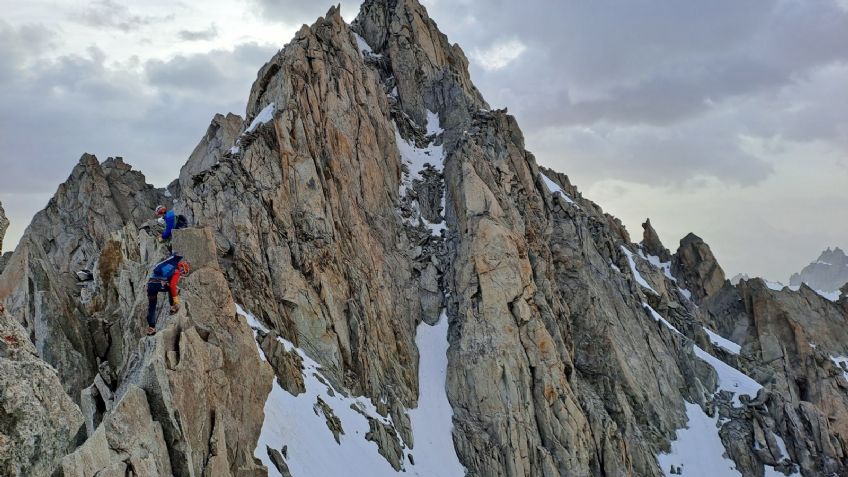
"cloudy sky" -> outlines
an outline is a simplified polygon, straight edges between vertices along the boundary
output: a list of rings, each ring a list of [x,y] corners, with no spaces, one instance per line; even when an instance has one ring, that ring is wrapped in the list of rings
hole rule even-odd
[[[584,194],[624,221],[634,239],[641,237],[640,223],[649,216],[670,249],[690,230],[705,238],[728,273],[745,272],[784,281],[828,246],[848,246],[848,0],[786,0],[683,2],[672,0],[523,0],[423,0],[433,18],[452,41],[460,43],[471,60],[473,79],[493,107],[507,107],[516,115],[539,162],[569,174]],[[102,158],[121,155],[159,186],[170,183],[217,111],[243,114],[246,98],[258,68],[289,40],[302,23],[310,23],[330,7],[317,0],[94,0],[0,0],[4,7],[0,27],[0,197],[12,222],[6,246],[14,245],[35,212],[43,207],[84,151]],[[349,22],[356,16],[359,1],[342,1],[342,13]]]

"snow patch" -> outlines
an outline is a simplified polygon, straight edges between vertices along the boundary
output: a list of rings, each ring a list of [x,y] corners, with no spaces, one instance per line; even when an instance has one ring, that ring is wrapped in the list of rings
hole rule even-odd
[[[651,306],[646,303],[642,303],[643,307],[650,312],[650,313],[655,320],[662,323],[674,332],[683,336],[685,336],[673,325],[669,322],[663,317],[655,310]]]
[[[715,369],[717,376],[717,385],[719,390],[727,391],[733,394],[732,403],[737,406],[741,406],[740,395],[744,394],[754,398],[762,386],[753,379],[717,358],[711,355],[695,344],[693,342],[693,349],[694,353],[697,357],[711,366]],[[664,318],[649,305],[643,302],[643,307],[649,311],[656,321],[661,322],[675,333],[685,337],[680,331]]]
[[[640,256],[647,261],[656,268],[662,270],[665,276],[673,282],[677,282],[676,278],[672,276],[671,271],[671,262],[662,262],[658,256],[647,254],[640,248],[638,251]]]
[[[275,378],[264,408],[265,417],[257,446],[253,454],[268,467],[270,476],[281,476],[267,454],[267,447],[279,450],[284,446],[288,446],[288,456],[286,460],[292,475],[348,475],[352,472],[362,475],[393,476],[398,475],[387,461],[379,455],[376,443],[365,440],[365,435],[370,429],[367,419],[352,406],[371,417],[392,426],[391,419],[380,416],[373,404],[363,397],[349,397],[334,389],[322,373],[320,365],[288,341],[278,337],[278,341],[290,352],[294,351],[303,359],[305,392],[295,397],[281,387]],[[344,434],[340,434],[340,443],[336,443],[333,435],[327,426],[325,416],[314,409],[318,396],[326,403],[340,421]],[[246,316],[248,324],[260,330],[268,330],[254,317],[237,304],[237,310]]]
[[[375,53],[369,44],[357,33],[353,33],[357,43],[358,48],[363,57],[364,58],[369,56],[379,58],[383,55]]]
[[[270,103],[261,110],[259,114],[255,117],[249,126],[243,133],[249,133],[255,130],[259,126],[272,120],[275,110],[275,103]]]
[[[843,368],[843,364],[848,365],[848,357],[844,356],[830,356],[831,361],[842,371],[844,376],[847,381],[848,379],[848,371],[846,371],[847,366]]]
[[[659,293],[654,290],[642,276],[637,269],[635,261],[633,257],[633,252],[632,252],[624,246],[622,244],[621,249],[626,256],[631,270],[638,284],[654,293],[654,294],[659,296]]]
[[[573,199],[566,194],[559,185],[558,185],[552,180],[544,174],[540,172],[540,175],[547,188],[551,194],[560,194],[567,203],[574,205],[576,205]]]
[[[739,354],[741,350],[741,346],[721,336],[705,327],[704,326],[704,330],[709,337],[712,344],[718,346],[735,355]]]
[[[401,474],[420,477],[431,476],[439,477],[462,476],[465,472],[453,447],[452,430],[452,411],[446,392],[448,320],[443,312],[438,323],[431,327],[423,323],[417,329],[416,342],[420,354],[419,373],[420,393],[418,407],[409,411],[415,447],[411,449],[404,447],[403,455],[412,454],[416,465],[403,461],[405,469],[397,473],[383,456],[379,455],[377,444],[364,438],[370,429],[366,415],[390,426],[394,425],[391,417],[382,417],[371,401],[363,397],[348,396],[332,387],[322,372],[320,365],[286,339],[276,338],[288,351],[297,353],[303,361],[303,373],[306,392],[295,396],[283,389],[274,377],[271,391],[264,406],[265,417],[254,456],[269,468],[269,476],[281,476],[267,454],[267,447],[279,450],[284,446],[289,447],[286,462],[293,475],[320,475],[324,476],[365,475],[376,477],[396,477]],[[344,434],[340,434],[338,444],[327,426],[325,416],[314,408],[319,397],[329,406],[340,421]],[[237,312],[244,316],[256,335],[258,331],[268,332],[267,328],[252,315],[236,304]],[[266,358],[257,342],[257,348],[262,360]]]
[[[710,418],[698,405],[685,402],[688,421],[687,427],[676,431],[676,440],[671,443],[671,452],[667,454],[661,453],[656,457],[665,477],[679,476],[690,477],[741,477],[742,475],[735,467],[735,463],[725,455],[725,449],[718,433],[719,426],[717,417]],[[671,474],[672,466],[681,470],[680,474]]]
[[[416,463],[408,469],[414,475],[439,477],[458,476],[465,476],[466,470],[461,464],[454,448],[452,435],[453,423],[453,411],[447,397],[446,386],[448,338],[448,318],[443,310],[438,322],[435,326],[430,326],[423,322],[417,327],[416,342],[419,352],[419,399],[417,408],[410,410],[409,415],[413,430],[414,447],[411,452]]]

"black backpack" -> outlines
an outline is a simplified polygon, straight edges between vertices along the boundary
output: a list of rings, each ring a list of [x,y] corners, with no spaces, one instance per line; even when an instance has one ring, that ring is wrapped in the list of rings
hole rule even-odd
[[[175,229],[182,229],[188,227],[188,220],[184,215],[180,214],[181,215],[177,215],[175,222]]]

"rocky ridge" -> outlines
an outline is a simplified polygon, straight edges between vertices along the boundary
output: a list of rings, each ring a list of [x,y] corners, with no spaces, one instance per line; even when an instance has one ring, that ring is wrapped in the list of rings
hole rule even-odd
[[[642,245],[633,244],[621,222],[581,195],[564,174],[538,167],[514,118],[504,110],[491,110],[470,80],[466,56],[443,35],[416,0],[366,0],[352,25],[346,25],[336,7],[299,33],[259,71],[248,100],[246,119],[217,115],[169,192],[152,187],[118,158],[101,163],[87,154],[31,225],[0,278],[0,300],[8,309],[3,322],[25,344],[13,355],[0,346],[2,379],[32,396],[15,364],[23,359],[39,370],[43,397],[9,402],[42,419],[0,419],[0,445],[10,450],[1,470],[10,475],[49,475],[58,468],[66,475],[308,475],[341,458],[349,470],[370,475],[434,475],[456,459],[456,475],[672,475],[696,466],[681,449],[692,445],[681,428],[702,419],[716,424],[701,431],[719,446],[703,458],[728,475],[840,475],[846,472],[846,320],[848,298],[830,303],[808,288],[773,290],[758,278],[730,285],[707,243],[690,234],[671,255],[647,221]],[[155,242],[150,210],[170,197],[197,227],[176,233],[172,246],[189,257],[195,270],[183,283],[184,309],[161,319],[156,337],[142,338],[146,272],[166,251]],[[442,386],[422,379],[434,352],[420,337],[444,324],[448,346],[441,376],[452,420],[438,437],[449,446],[435,451],[417,413]],[[28,447],[26,435],[43,428],[55,434],[42,450]],[[312,454],[290,436],[314,437],[326,454]],[[303,404],[309,410],[278,421],[279,411]],[[78,284],[71,274],[81,268],[92,270],[93,280]],[[235,300],[253,313],[251,327],[236,312]]]

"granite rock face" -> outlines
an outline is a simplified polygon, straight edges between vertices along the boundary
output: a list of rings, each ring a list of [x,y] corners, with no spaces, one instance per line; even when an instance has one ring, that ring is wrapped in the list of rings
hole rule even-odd
[[[83,417],[79,409],[65,392],[55,370],[40,359],[25,329],[9,314],[0,309],[0,474],[11,477],[50,475],[64,455],[73,450],[79,434],[83,429]]]
[[[171,204],[163,191],[146,184],[143,174],[133,170],[120,158],[110,158],[102,164],[92,155],[85,154],[44,210],[37,214],[23,236],[0,276],[0,300],[33,337],[38,354],[58,371],[63,384],[71,397],[77,400],[80,390],[88,386],[94,377],[98,359],[106,358],[104,337],[112,319],[108,307],[117,300],[117,294],[107,288],[99,287],[104,293],[97,296],[88,293],[95,288],[77,285],[76,271],[89,270],[97,282],[111,282],[120,278],[116,275],[123,257],[120,235],[136,232],[149,219],[157,204]]]
[[[333,450],[356,439],[365,440],[383,467],[351,470],[367,475],[413,471],[429,464],[416,435],[414,412],[424,396],[419,372],[435,350],[416,345],[419,325],[448,322],[443,389],[452,412],[449,452],[471,476],[661,476],[688,464],[669,452],[697,411],[717,423],[705,431],[724,445],[715,462],[729,461],[745,477],[798,472],[805,476],[847,473],[848,426],[846,297],[834,304],[808,288],[776,291],[757,278],[730,285],[708,245],[691,233],[672,256],[646,221],[642,244],[633,244],[623,223],[583,196],[564,174],[540,167],[525,146],[520,126],[505,110],[491,110],[471,82],[466,56],[444,36],[417,0],[366,0],[352,26],[345,23],[336,7],[299,33],[261,69],[249,94],[245,118],[217,115],[170,191],[175,207],[190,217],[194,227],[176,232],[170,246],[192,262],[192,273],[182,281],[182,308],[176,313],[158,312],[157,334],[145,337],[146,281],[151,266],[170,251],[157,241],[152,208],[171,199],[118,159],[101,163],[86,155],[45,210],[36,217],[0,278],[0,300],[8,309],[6,322],[27,351],[12,360],[0,344],[0,380],[27,396],[37,392],[14,366],[25,357],[51,402],[25,406],[38,420],[0,422],[0,448],[8,449],[4,471],[19,474],[114,475],[249,476],[268,474],[255,457],[266,455],[281,474],[294,473],[304,454],[290,454],[285,440],[257,449],[273,399],[308,399],[308,415],[331,444],[323,459],[339,458]],[[48,447],[35,450],[26,436],[53,431]],[[235,300],[255,314],[254,330],[236,312]],[[332,408],[336,395],[359,399],[350,409]],[[360,433],[346,422],[351,411],[368,421]],[[304,421],[275,423],[285,434]],[[75,271],[89,269],[92,279],[77,283]],[[311,395],[318,381],[333,394]],[[0,396],[17,407],[32,401]]]
[[[189,187],[194,177],[215,166],[224,155],[230,152],[243,128],[243,119],[237,115],[230,113],[225,116],[218,114],[214,117],[206,133],[194,150],[187,161],[180,170],[179,183],[182,188]]]

